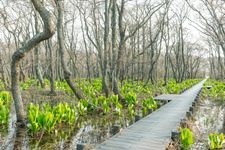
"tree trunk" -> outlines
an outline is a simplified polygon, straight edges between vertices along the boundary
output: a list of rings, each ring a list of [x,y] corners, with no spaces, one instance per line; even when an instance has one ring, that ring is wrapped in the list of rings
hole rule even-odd
[[[42,88],[44,88],[44,84],[42,74],[41,72],[39,62],[40,64],[39,59],[39,49],[37,45],[35,48],[35,69],[36,75],[39,81]],[[38,18],[37,14],[38,15],[36,11],[35,12],[35,26],[36,34],[39,34],[40,33],[39,28]]]
[[[77,86],[78,85],[74,84],[73,83],[71,80],[71,73],[68,68],[65,61],[65,53],[64,55],[65,49],[63,31],[63,21],[64,5],[64,0],[56,0],[57,7],[58,11],[57,26],[57,34],[59,46],[59,50],[61,58],[61,62],[64,75],[64,78],[71,89],[75,95],[78,99],[83,99],[84,97],[83,93],[82,92]]]
[[[37,45],[41,42],[45,40],[50,38],[54,33],[54,29],[55,29],[52,22],[52,17],[49,11],[45,8],[40,0],[31,0],[36,10],[37,10],[41,17],[44,23],[44,29],[42,33],[37,34],[25,44],[20,48],[17,49],[12,56],[11,69],[11,76],[12,80],[11,87],[13,97],[15,105],[16,112],[17,118],[17,122],[20,123],[21,126],[25,126],[25,114],[21,93],[19,86],[19,78],[20,66],[19,68],[20,63],[22,60],[26,55],[29,52]]]
[[[169,55],[168,57],[169,53],[169,49],[170,39],[170,35],[169,20],[169,16],[168,14],[169,6],[167,3],[167,9],[166,20],[165,24],[166,22],[166,32],[167,30],[165,42],[166,51],[165,55],[164,59],[165,57],[164,64],[164,84],[162,85],[166,86],[168,81],[168,75],[169,69],[168,71],[169,67],[169,59],[168,61],[169,57],[168,59]]]
[[[112,44],[112,58],[110,75],[111,77],[110,81],[112,86],[113,93],[117,95],[118,95],[119,99],[122,100],[124,99],[120,93],[117,81],[118,74],[117,74],[119,70],[117,65],[121,65],[119,64],[120,60],[119,56],[116,56],[116,26],[116,0],[113,0],[112,7],[111,12],[112,10],[111,22],[112,36],[111,40]],[[117,62],[116,61],[116,57],[118,57]]]
[[[109,91],[106,81],[106,75],[108,62],[107,60],[108,54],[107,56],[108,52],[108,46],[109,42],[108,44],[109,30],[109,17],[108,4],[108,0],[105,0],[105,15],[104,30],[104,44],[103,59],[103,63],[102,78],[102,86],[103,90],[108,98],[109,92]]]
[[[89,53],[87,43],[85,36],[84,26],[83,23],[82,18],[80,18],[81,22],[82,35],[84,44],[85,51],[86,55],[86,59],[87,73],[87,78],[90,83],[91,83],[91,78],[90,63],[90,53],[89,55],[90,51]]]
[[[54,72],[52,71],[54,71],[53,66],[53,57],[52,46],[52,42],[50,38],[47,42],[47,47],[49,51],[49,67],[50,75],[49,73],[50,88],[50,93],[48,94],[52,95],[56,95],[55,88],[54,76]]]

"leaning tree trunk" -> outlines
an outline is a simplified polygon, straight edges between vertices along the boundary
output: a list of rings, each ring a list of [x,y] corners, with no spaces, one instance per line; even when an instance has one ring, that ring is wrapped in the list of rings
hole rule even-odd
[[[82,34],[84,45],[86,57],[86,61],[87,71],[87,78],[89,82],[90,84],[91,82],[91,77],[90,62],[90,53],[89,55],[90,51],[89,53],[87,43],[85,36],[84,26],[82,18],[81,19],[80,17],[81,25]],[[81,17],[81,15],[79,16]]]
[[[43,41],[50,38],[54,33],[55,29],[53,25],[51,13],[45,8],[40,0],[31,0],[35,8],[38,12],[39,13],[44,24],[44,28],[43,32],[37,34],[25,44],[20,48],[17,49],[14,53],[12,57],[11,68],[11,76],[12,80],[11,87],[13,97],[15,104],[16,113],[17,117],[17,122],[20,123],[21,126],[25,126],[25,115],[24,108],[22,100],[21,93],[19,86],[19,77],[20,69],[19,67],[20,63],[22,60],[26,55],[29,52],[37,45],[42,41]]]
[[[64,5],[64,0],[55,0],[55,1],[57,5],[58,12],[57,25],[57,33],[59,46],[59,50],[60,54],[62,67],[64,75],[64,78],[71,89],[75,95],[78,99],[83,99],[84,97],[83,93],[82,92],[71,80],[71,73],[68,68],[65,61],[65,53],[64,55],[65,49],[63,31],[63,21]]]

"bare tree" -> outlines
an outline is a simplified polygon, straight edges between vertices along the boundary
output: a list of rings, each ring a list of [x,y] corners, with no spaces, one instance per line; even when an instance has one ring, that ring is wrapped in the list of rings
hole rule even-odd
[[[167,14],[166,12],[165,25],[165,33],[163,39],[165,44],[164,65],[164,75],[163,77],[164,81],[164,85],[168,85],[167,84],[169,73],[169,56],[168,58],[169,53],[170,39],[170,22],[169,13],[169,9],[173,1],[168,1],[166,4],[166,10]]]
[[[215,1],[209,0],[200,0],[198,1],[204,9],[205,11],[201,11],[200,9],[197,9],[195,5],[189,0],[185,0],[191,9],[198,14],[200,23],[195,23],[196,27],[199,31],[205,35],[217,45],[220,46],[215,48],[217,51],[218,59],[219,63],[218,65],[223,68],[224,68],[225,65],[225,43],[225,34],[224,15],[224,8],[225,4],[223,1],[219,0],[213,0]],[[225,70],[223,69],[220,76],[222,76],[219,78],[224,78]],[[223,54],[223,60],[220,53],[220,52],[221,49]]]
[[[44,24],[44,26],[43,31],[37,34],[27,42],[21,47],[17,49],[14,53],[12,57],[11,70],[11,81],[12,83],[11,88],[13,97],[15,104],[16,111],[17,117],[17,122],[21,123],[22,126],[25,126],[25,115],[23,103],[19,86],[19,65],[22,60],[26,55],[29,52],[37,45],[41,42],[47,39],[48,39],[54,34],[55,30],[54,25],[52,21],[52,16],[50,12],[45,8],[43,3],[39,0],[31,0],[31,1],[35,8],[38,12],[39,13]]]
[[[173,39],[172,38],[174,44],[172,48],[172,52],[174,52],[170,54],[169,61],[171,65],[173,74],[174,79],[175,77],[176,82],[181,82],[185,79],[187,71],[187,65],[185,57],[185,51],[186,53],[185,45],[185,41],[184,37],[185,37],[184,27],[185,29],[184,24],[187,19],[189,11],[189,9],[185,3],[184,3],[181,8],[175,8],[174,12],[173,10],[175,16],[173,26],[174,26],[173,30],[174,34]]]
[[[35,69],[36,75],[39,81],[42,88],[44,88],[44,86],[42,74],[40,68],[39,53],[39,48],[37,45],[35,48]],[[40,32],[39,28],[38,15],[37,11],[35,11],[35,17],[34,15],[35,19],[35,26],[36,34],[39,34]]]
[[[64,37],[63,30],[63,21],[64,5],[64,0],[55,0],[55,2],[57,5],[58,12],[57,23],[57,36],[58,38],[59,48],[61,59],[62,68],[64,73],[64,77],[67,83],[74,93],[78,99],[80,99],[84,98],[84,96],[82,92],[77,86],[76,84],[71,81],[71,73],[68,68],[65,61],[65,53],[64,55],[65,49]]]

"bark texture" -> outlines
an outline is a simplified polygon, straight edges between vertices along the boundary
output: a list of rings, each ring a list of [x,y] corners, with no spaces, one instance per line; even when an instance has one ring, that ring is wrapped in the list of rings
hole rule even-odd
[[[57,25],[57,34],[58,38],[59,50],[61,58],[61,62],[64,75],[64,78],[71,89],[75,95],[78,99],[83,99],[84,97],[83,93],[82,92],[76,85],[76,84],[71,81],[71,73],[66,64],[65,59],[65,46],[63,32],[63,22],[64,4],[64,0],[55,0],[55,1],[57,5],[58,12]]]
[[[52,20],[52,16],[50,12],[44,7],[43,3],[39,0],[31,0],[32,4],[33,2],[34,7],[40,15],[42,20],[44,24],[44,28],[43,31],[37,34],[21,47],[16,50],[12,56],[11,69],[11,75],[12,81],[11,88],[13,97],[15,104],[16,113],[17,117],[17,122],[22,124],[20,125],[24,126],[25,124],[25,114],[21,93],[19,86],[19,80],[20,68],[19,66],[22,59],[36,46],[41,42],[47,39],[48,39],[54,34],[55,30]]]

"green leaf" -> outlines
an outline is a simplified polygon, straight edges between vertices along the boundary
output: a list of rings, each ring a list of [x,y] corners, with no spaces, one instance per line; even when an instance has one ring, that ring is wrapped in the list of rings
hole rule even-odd
[[[179,135],[180,138],[181,148],[186,149],[188,149],[193,143],[193,136],[191,131],[189,130],[191,129],[185,128],[180,128],[180,137]]]
[[[208,137],[209,139],[209,145],[210,149],[218,149],[222,148],[224,140],[224,134],[222,133],[218,134],[220,133],[210,133]]]

